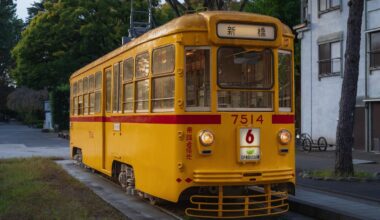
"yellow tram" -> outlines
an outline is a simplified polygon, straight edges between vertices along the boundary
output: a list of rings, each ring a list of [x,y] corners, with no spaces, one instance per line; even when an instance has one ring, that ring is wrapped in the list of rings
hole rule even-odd
[[[294,192],[295,175],[294,120],[293,37],[290,29],[276,18],[248,13],[211,11],[186,15],[176,19],[137,38],[75,72],[70,79],[71,90],[70,145],[73,158],[102,173],[116,178],[129,193],[138,192],[153,200],[158,198],[177,203],[180,198],[190,198],[190,204],[186,211],[186,215],[207,218],[228,218],[262,216],[282,213],[288,211],[287,192]]]

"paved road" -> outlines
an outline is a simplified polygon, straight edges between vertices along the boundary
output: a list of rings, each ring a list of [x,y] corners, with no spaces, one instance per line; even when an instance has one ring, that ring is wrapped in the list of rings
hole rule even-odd
[[[69,158],[69,141],[58,137],[56,133],[42,133],[40,129],[34,129],[20,124],[14,123],[10,124],[0,123],[0,158],[27,157],[36,156]]]

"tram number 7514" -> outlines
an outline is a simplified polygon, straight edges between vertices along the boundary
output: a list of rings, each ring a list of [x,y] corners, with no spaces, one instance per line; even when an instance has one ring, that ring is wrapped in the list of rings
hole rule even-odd
[[[251,124],[258,123],[263,124],[264,120],[262,115],[260,115],[256,118],[253,114],[241,114],[243,115],[232,114],[231,116],[233,119],[233,124],[235,124],[239,123],[244,125],[247,124]]]

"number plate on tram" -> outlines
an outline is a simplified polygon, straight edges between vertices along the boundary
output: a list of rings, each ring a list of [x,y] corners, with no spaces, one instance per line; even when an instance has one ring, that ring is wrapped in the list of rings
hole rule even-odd
[[[259,149],[260,143],[260,129],[258,128],[240,128],[240,142],[240,151],[239,149],[240,155],[240,161],[256,161],[260,159],[260,147]]]

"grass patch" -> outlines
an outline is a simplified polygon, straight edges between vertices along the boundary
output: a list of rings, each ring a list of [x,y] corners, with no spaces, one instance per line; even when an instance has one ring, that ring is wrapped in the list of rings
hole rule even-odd
[[[323,179],[340,179],[343,177],[337,176],[336,176],[334,171],[330,170],[313,170],[311,171],[304,171],[305,176],[307,177]],[[355,178],[359,180],[370,180],[374,179],[373,174],[372,174],[368,172],[356,171],[353,176],[347,177],[350,178]]]
[[[44,158],[30,158],[26,159],[12,159],[0,160],[0,219],[125,219],[121,213],[109,205],[81,183],[69,175],[58,165],[54,161]]]

